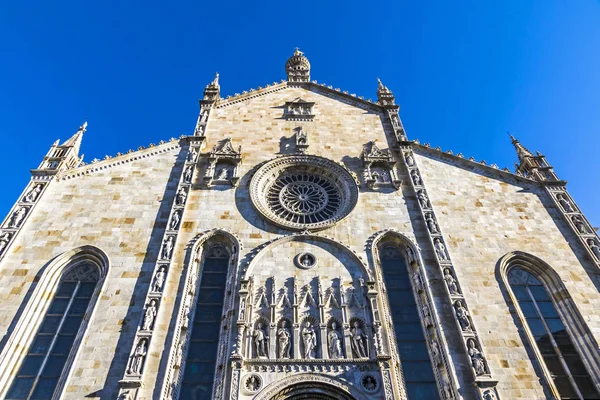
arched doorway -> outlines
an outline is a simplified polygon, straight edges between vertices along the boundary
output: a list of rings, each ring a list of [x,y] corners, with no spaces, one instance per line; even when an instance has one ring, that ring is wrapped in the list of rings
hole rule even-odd
[[[311,382],[304,382],[283,388],[278,392],[269,398],[269,400],[356,400],[355,398],[341,389],[323,383]]]

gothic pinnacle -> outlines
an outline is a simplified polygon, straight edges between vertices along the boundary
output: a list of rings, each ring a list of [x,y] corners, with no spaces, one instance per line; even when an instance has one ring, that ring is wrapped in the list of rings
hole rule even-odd
[[[528,157],[533,157],[533,153],[532,153],[519,142],[513,135],[509,133],[512,143],[515,148],[520,163],[523,163],[523,160]]]

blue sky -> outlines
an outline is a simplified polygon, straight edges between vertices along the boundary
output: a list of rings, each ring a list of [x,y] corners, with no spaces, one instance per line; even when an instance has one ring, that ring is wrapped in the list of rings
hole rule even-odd
[[[516,158],[506,132],[511,131],[527,148],[544,153],[594,226],[600,225],[600,211],[596,204],[600,183],[597,166],[600,126],[600,0],[415,1],[366,2],[345,1],[335,5],[328,2],[304,1],[274,2],[124,1],[64,1],[58,2],[4,2],[0,11],[0,110],[4,178],[0,214],[5,215],[29,180],[29,169],[37,166],[54,139],[66,140],[86,118],[89,124],[82,148],[87,161],[193,132],[203,88],[218,70],[223,97],[285,78],[284,63],[298,45],[312,63],[312,79],[370,98],[375,98],[377,75],[395,93],[408,137],[511,168]]]

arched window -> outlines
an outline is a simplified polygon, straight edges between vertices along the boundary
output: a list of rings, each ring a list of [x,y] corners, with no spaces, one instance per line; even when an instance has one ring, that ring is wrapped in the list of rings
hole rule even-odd
[[[61,276],[54,296],[9,389],[5,399],[9,400],[36,399],[52,399],[56,392],[59,381],[67,375],[69,366],[67,360],[73,358],[77,350],[77,336],[90,305],[90,301],[95,294],[100,272],[96,265],[83,262],[69,269]]]
[[[230,254],[222,244],[204,245],[206,254],[202,263],[199,280],[197,300],[193,319],[190,323],[191,335],[189,341],[187,355],[181,384],[180,399],[202,399],[211,397],[215,371],[222,313]]]
[[[559,394],[561,399],[600,399],[599,394],[563,323],[550,295],[540,280],[531,273],[518,265],[508,271],[508,282],[537,347],[541,360],[549,372],[554,385]]]
[[[420,315],[413,292],[407,263],[398,246],[384,245],[379,249],[381,267],[388,297],[398,350],[402,366],[407,395],[409,400],[422,400],[440,399],[424,334]]]

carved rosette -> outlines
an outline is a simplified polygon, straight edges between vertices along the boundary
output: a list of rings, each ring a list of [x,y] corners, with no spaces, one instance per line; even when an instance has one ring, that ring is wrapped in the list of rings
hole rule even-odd
[[[463,340],[464,351],[469,357],[475,382],[479,388],[494,388],[497,382],[491,375],[479,336],[471,318],[470,312],[460,287],[445,239],[440,228],[425,186],[410,145],[402,145],[400,148],[401,156],[410,177],[410,181],[417,198],[423,221],[428,230],[430,242],[437,259],[440,272],[444,279],[447,298],[454,310],[454,320]],[[444,393],[448,390],[442,382],[440,393]],[[452,395],[457,396],[454,387]],[[457,382],[452,382],[455,388]]]

